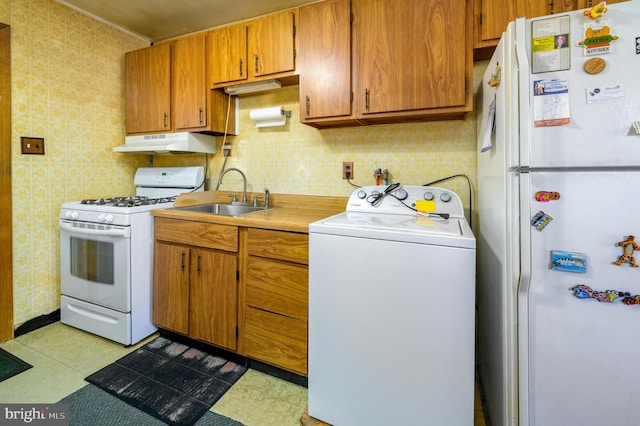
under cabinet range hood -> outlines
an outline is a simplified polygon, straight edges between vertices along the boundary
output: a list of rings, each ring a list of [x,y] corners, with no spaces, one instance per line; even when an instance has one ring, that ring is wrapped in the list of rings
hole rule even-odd
[[[216,140],[215,136],[205,134],[188,132],[177,132],[173,133],[168,133],[144,135],[125,136],[125,144],[117,146],[112,149],[115,152],[152,155],[157,154],[205,153],[212,154],[216,152]]]

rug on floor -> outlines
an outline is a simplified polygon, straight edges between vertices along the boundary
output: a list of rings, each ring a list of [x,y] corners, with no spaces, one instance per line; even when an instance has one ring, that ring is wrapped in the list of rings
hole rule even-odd
[[[82,388],[62,399],[59,403],[69,403],[69,426],[161,426],[165,423],[146,413],[133,407],[92,384],[89,384]],[[195,426],[242,426],[244,424],[208,410],[195,424]]]
[[[170,425],[190,426],[203,416],[246,371],[246,367],[181,343],[172,341],[164,337],[159,337],[86,378],[86,380],[134,407]]]
[[[32,368],[32,365],[28,364],[12,354],[0,348],[0,382],[1,382],[18,374],[31,368]]]

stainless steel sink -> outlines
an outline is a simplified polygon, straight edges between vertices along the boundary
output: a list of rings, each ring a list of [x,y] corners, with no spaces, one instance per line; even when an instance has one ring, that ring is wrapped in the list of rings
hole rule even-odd
[[[251,206],[242,205],[220,204],[216,203],[214,204],[208,204],[191,206],[181,207],[177,207],[174,209],[179,210],[227,216],[238,216],[259,211],[269,210],[270,208],[265,209],[265,207]]]

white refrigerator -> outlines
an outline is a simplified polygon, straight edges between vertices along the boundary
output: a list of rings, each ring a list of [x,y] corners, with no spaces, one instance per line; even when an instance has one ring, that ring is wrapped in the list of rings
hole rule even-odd
[[[478,369],[491,426],[640,425],[640,386],[640,238],[640,74],[640,0],[610,5],[603,17],[589,16],[584,10],[532,19],[519,19],[509,24],[491,60],[478,90],[477,106],[478,140]]]

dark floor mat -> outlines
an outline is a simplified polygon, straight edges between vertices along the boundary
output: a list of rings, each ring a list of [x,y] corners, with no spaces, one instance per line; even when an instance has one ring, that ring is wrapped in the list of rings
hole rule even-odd
[[[86,380],[131,405],[169,424],[185,426],[193,424],[205,414],[246,371],[245,367],[215,355],[162,337],[159,337],[146,345],[87,377]]]
[[[87,384],[86,386],[62,399],[59,403],[69,404],[69,426],[162,426],[167,424],[154,417],[135,408],[110,394],[91,384]],[[213,412],[207,411],[195,424],[195,426],[243,426],[242,423]]]
[[[1,382],[18,374],[31,368],[32,368],[32,365],[28,364],[12,354],[0,348],[0,382]]]

